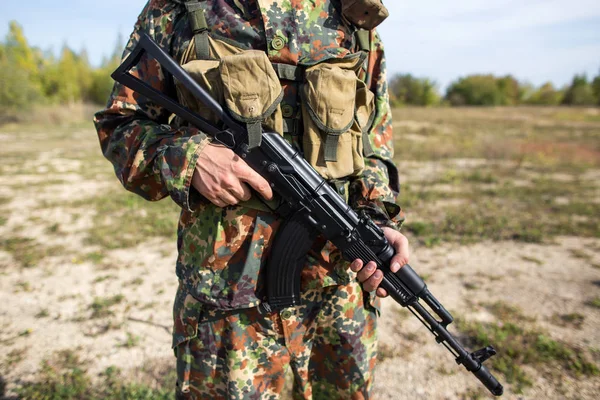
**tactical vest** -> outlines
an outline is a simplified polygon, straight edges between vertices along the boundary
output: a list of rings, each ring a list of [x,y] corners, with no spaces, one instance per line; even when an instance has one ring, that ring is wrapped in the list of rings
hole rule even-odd
[[[347,196],[347,182],[349,178],[359,176],[364,168],[364,158],[373,154],[368,136],[375,114],[374,94],[370,91],[363,79],[370,48],[370,31],[387,16],[387,11],[379,0],[341,0],[344,18],[356,28],[354,52],[342,58],[333,58],[311,65],[292,65],[271,62],[264,51],[242,49],[233,43],[211,35],[205,16],[206,0],[185,1],[189,26],[193,36],[185,52],[179,61],[184,69],[221,104],[226,107],[232,117],[247,127],[249,134],[249,144],[251,148],[260,145],[262,129],[274,131],[281,134],[290,142],[295,143],[307,161],[344,196]],[[220,124],[218,118],[181,85],[175,81],[179,101],[215,125]],[[294,108],[287,104],[281,105],[284,85],[296,85],[298,107]],[[251,200],[246,206],[261,208],[259,203]],[[284,42],[277,44],[274,39],[272,46],[285,46]]]

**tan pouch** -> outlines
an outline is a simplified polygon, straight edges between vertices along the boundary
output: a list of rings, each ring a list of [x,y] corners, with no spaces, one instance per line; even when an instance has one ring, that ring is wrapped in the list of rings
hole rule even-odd
[[[336,179],[359,175],[364,168],[362,130],[355,117],[357,94],[360,81],[355,73],[365,58],[359,52],[359,56],[353,56],[342,59],[335,59],[315,65],[307,69],[305,75],[305,82],[301,89],[304,128],[303,143],[304,157],[325,179]]]
[[[341,0],[342,4],[342,12],[345,17],[357,27],[368,30],[372,30],[384,21],[389,15],[387,8],[383,4],[381,0]]]
[[[192,60],[182,65],[183,69],[204,89],[219,103],[223,105],[223,86],[221,80],[219,69],[219,60]],[[180,103],[191,110],[195,111],[209,122],[217,126],[219,122],[219,117],[206,106],[176,79],[175,80],[177,93]]]
[[[203,88],[210,93],[213,98],[220,104],[224,104],[223,87],[219,67],[221,58],[242,52],[243,50],[217,39],[208,38],[211,57],[215,59],[207,60],[196,60],[195,39],[192,38],[186,50],[181,57],[182,68]],[[177,80],[175,80],[177,94],[180,103],[201,116],[211,123],[219,125],[220,121],[216,115]]]
[[[262,134],[262,125],[267,129],[281,133],[283,132],[283,121],[280,103],[283,97],[283,91],[281,85],[272,65],[264,51],[248,50],[237,54],[223,57],[220,64],[220,74],[223,85],[224,103],[233,117],[239,121],[245,123],[249,134],[249,148],[260,145]]]

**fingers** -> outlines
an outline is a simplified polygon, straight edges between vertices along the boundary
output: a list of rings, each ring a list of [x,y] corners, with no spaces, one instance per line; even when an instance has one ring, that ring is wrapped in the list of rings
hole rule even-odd
[[[381,270],[377,270],[375,262],[369,262],[366,266],[362,267],[362,261],[358,259],[351,264],[351,269],[357,273],[357,277],[358,281],[362,284],[364,290],[368,291],[372,291],[378,288],[381,283],[383,279],[383,274]],[[383,296],[387,295],[384,289],[381,289],[382,292],[378,292],[383,294]]]
[[[228,198],[231,202],[227,204],[234,205],[242,201],[246,201],[250,200],[252,194],[250,188],[245,184],[236,178],[229,181],[225,181],[228,183],[225,183],[222,191],[223,195],[219,196],[224,200]]]
[[[377,270],[375,262],[369,262],[363,268],[363,263],[359,258],[350,264],[351,270],[357,273],[357,280],[361,283],[364,290],[369,291],[376,291],[377,296],[384,297],[388,295],[387,291],[379,286],[383,280],[383,271]],[[386,237],[391,246],[394,248],[395,254],[390,261],[390,270],[394,273],[398,271],[402,266],[408,264],[410,253],[408,239],[401,233],[393,229],[384,227],[383,230]]]
[[[273,193],[270,184],[260,175],[255,171],[250,168],[247,164],[241,164],[237,167],[238,171],[238,175],[239,179],[246,182],[253,188],[263,197],[268,200],[272,199]]]
[[[227,190],[223,190],[217,195],[217,199],[219,200],[226,205],[234,205],[238,203],[239,202],[238,198],[228,191]]]

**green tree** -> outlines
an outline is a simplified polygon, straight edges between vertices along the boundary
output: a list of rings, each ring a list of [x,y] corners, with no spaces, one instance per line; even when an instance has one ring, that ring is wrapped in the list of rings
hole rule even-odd
[[[570,86],[567,89],[562,100],[562,104],[569,105],[593,105],[597,103],[592,86],[588,81],[585,73],[580,75],[575,75]]]
[[[502,94],[497,84],[496,79],[492,74],[486,75],[472,75],[459,79],[448,87],[446,94],[446,99],[454,106],[470,105],[489,106],[500,105],[502,102]]]
[[[35,50],[30,47],[25,37],[22,27],[15,21],[11,21],[9,24],[9,31],[6,40],[6,47],[16,67],[27,73],[32,82],[35,81],[39,81],[39,67],[40,59]]]
[[[9,22],[9,31],[5,39],[5,43],[1,46],[0,57],[0,98],[0,106],[11,109],[20,109],[29,107],[31,104],[43,101],[43,96],[41,88],[40,75],[39,67],[41,62],[41,58],[39,52],[29,46],[20,25],[14,21]]]
[[[536,90],[528,97],[523,101],[527,104],[538,105],[559,105],[564,94],[559,90],[555,89],[551,82],[547,82]]]
[[[435,82],[427,78],[417,78],[409,74],[397,74],[390,80],[390,89],[393,101],[397,105],[411,105],[428,106],[438,104],[440,100],[440,96],[437,90]]]
[[[511,75],[507,75],[496,79],[496,84],[500,93],[500,105],[504,105],[511,106],[520,104],[522,94],[519,82]]]
[[[600,105],[600,72],[599,70],[598,76],[595,77],[592,83],[592,90],[595,96],[596,100],[596,104]]]

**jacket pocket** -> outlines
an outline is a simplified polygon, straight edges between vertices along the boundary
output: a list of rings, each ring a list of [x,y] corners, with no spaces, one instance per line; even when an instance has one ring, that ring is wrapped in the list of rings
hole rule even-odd
[[[179,345],[192,339],[197,336],[198,325],[203,315],[205,305],[193,297],[188,291],[184,282],[180,280],[179,287],[176,296],[173,309],[174,319],[174,325],[172,345],[174,349]]]

